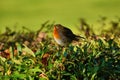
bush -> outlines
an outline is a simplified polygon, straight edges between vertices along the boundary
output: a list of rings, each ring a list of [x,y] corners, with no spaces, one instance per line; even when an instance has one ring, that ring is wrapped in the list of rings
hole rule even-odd
[[[28,80],[57,80],[85,80],[97,80],[113,80],[120,79],[120,41],[119,22],[112,22],[112,26],[109,30],[105,31],[101,31],[103,32],[99,35],[96,35],[89,25],[82,19],[81,20],[81,26],[80,30],[84,35],[86,38],[85,40],[81,40],[78,42],[73,43],[66,47],[62,47],[57,45],[50,36],[47,35],[47,33],[51,34],[50,33],[52,30],[53,24],[54,23],[50,24],[47,22],[45,22],[38,31],[34,32],[24,27],[24,30],[18,32],[10,30],[12,29],[6,28],[6,32],[2,33],[0,39],[0,79],[3,80],[25,79]]]

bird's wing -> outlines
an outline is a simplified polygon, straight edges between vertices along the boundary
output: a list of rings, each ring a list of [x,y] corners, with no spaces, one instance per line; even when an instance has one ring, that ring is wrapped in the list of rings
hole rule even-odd
[[[65,27],[63,27],[64,29],[63,34],[67,37],[72,38],[76,37],[75,36],[71,30]]]

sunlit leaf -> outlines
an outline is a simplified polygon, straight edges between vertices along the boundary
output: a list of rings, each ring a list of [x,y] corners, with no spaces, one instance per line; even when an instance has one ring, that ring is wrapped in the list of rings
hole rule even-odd
[[[1,59],[4,63],[6,60],[7,59],[1,56],[0,57],[0,61]]]
[[[23,50],[22,48],[23,52],[25,52],[26,55],[30,55],[34,57],[35,57],[35,55],[33,51],[25,45],[24,46]]]

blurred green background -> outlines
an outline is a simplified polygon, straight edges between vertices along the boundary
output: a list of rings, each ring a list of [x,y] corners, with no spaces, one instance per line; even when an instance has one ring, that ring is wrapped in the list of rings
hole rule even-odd
[[[25,26],[33,30],[38,30],[42,23],[43,23],[48,20],[52,21],[51,22],[55,21],[55,23],[59,23],[69,27],[74,28],[75,25],[79,23],[78,20],[80,18],[84,18],[86,19],[88,23],[92,24],[96,24],[97,19],[98,21],[99,16],[105,16],[109,18],[110,19],[114,19],[116,15],[117,16],[120,16],[120,0],[0,0],[0,31],[4,31],[4,28],[7,26],[14,29],[15,27],[13,26],[16,26],[18,30],[19,28],[20,30],[21,26]]]

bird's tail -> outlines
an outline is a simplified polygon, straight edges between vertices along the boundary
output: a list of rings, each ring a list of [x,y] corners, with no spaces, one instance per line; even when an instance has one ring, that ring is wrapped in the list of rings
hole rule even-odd
[[[75,39],[77,42],[80,38],[85,40],[85,38],[81,36],[76,35]]]

